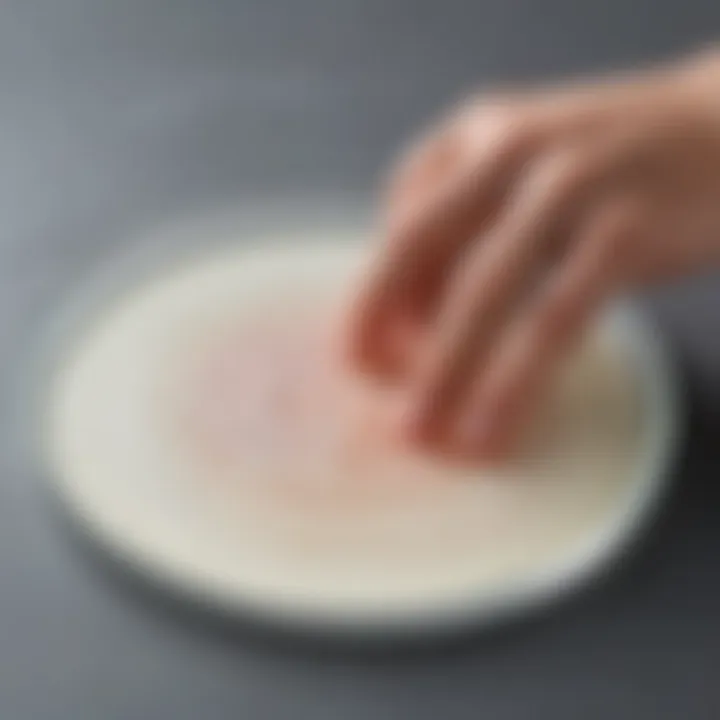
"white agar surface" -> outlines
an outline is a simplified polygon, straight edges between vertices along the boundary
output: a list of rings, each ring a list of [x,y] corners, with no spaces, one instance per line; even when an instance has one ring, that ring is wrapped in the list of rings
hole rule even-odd
[[[463,611],[498,598],[516,598],[563,582],[565,571],[580,572],[608,542],[608,528],[623,532],[620,519],[638,499],[647,422],[639,368],[610,322],[600,324],[562,372],[515,458],[502,466],[486,467],[417,455],[390,442],[383,428],[383,411],[390,399],[361,381],[352,381],[336,369],[327,341],[346,292],[366,255],[360,244],[303,241],[228,248],[166,271],[130,290],[87,325],[52,374],[45,420],[45,448],[54,480],[74,510],[104,543],[151,575],[226,607],[255,607],[265,611],[350,620],[397,618]]]

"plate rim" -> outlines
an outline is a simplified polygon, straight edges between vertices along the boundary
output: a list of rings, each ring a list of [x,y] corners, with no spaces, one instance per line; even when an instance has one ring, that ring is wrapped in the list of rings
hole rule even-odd
[[[219,593],[211,595],[185,582],[179,574],[129,553],[99,521],[95,525],[59,478],[47,448],[45,408],[56,372],[63,367],[63,358],[92,323],[94,316],[137,285],[176,264],[181,266],[196,253],[207,258],[216,247],[175,246],[168,264],[166,233],[171,237],[176,227],[187,227],[176,221],[151,226],[136,237],[136,245],[113,257],[70,293],[68,300],[52,313],[46,328],[38,334],[37,362],[25,366],[26,380],[17,384],[20,390],[30,442],[30,460],[63,513],[102,554],[117,562],[136,577],[184,602],[230,619],[252,621],[313,635],[382,640],[451,635],[462,629],[487,629],[532,615],[572,597],[598,579],[626,552],[634,547],[656,515],[669,489],[681,443],[683,418],[678,371],[664,338],[651,316],[632,301],[619,301],[609,312],[612,321],[630,339],[629,347],[640,367],[643,401],[648,403],[648,419],[632,497],[588,543],[540,573],[519,592],[513,589],[476,601],[437,604],[434,609],[417,609],[387,613],[328,613],[327,609],[309,610],[238,597],[230,601]],[[208,215],[214,227],[232,229],[235,236],[248,233],[253,223],[269,234],[284,234],[277,223],[260,222],[234,210]],[[207,217],[194,215],[188,236],[197,238],[198,228],[207,227]],[[326,215],[315,226],[331,230],[338,222]],[[345,233],[358,235],[358,227],[344,219]],[[147,237],[160,237],[160,242],[148,244]],[[126,271],[117,273],[119,261]],[[247,243],[236,242],[239,247],[250,247]],[[218,247],[228,247],[225,238]]]

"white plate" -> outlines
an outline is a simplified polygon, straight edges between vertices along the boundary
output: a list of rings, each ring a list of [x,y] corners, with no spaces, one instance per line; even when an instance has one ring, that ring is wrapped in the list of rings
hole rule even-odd
[[[330,631],[372,638],[426,635],[491,624],[521,615],[561,598],[584,585],[628,549],[651,519],[668,484],[671,467],[679,441],[679,403],[677,383],[666,350],[650,322],[627,305],[613,310],[608,319],[610,330],[630,355],[640,377],[645,423],[633,481],[624,505],[618,507],[602,530],[555,565],[528,579],[522,588],[406,613],[334,614],[288,603],[257,602],[251,597],[233,597],[195,585],[176,569],[140,552],[86,509],[82,499],[49,462],[45,436],[40,438],[39,453],[55,489],[68,511],[93,542],[139,575],[177,595],[227,615],[256,618],[299,629],[326,633]],[[199,238],[210,245],[238,239],[238,218],[230,215],[189,224],[185,223],[153,234],[153,244],[141,243],[139,249],[112,263],[108,273],[99,273],[91,287],[81,292],[45,339],[36,408],[36,430],[43,426],[48,389],[66,354],[91,323],[93,317],[119,295],[138,284],[140,277],[152,277],[153,269],[166,268],[170,259],[187,259],[186,250],[208,252],[197,244]],[[265,231],[275,233],[278,223],[270,223]],[[317,224],[329,229],[337,219]],[[259,233],[257,221],[246,232]]]

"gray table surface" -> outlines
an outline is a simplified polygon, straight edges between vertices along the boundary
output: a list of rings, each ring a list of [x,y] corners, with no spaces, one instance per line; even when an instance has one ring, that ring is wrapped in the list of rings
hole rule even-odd
[[[167,216],[194,203],[220,199],[249,199],[302,190],[366,192],[392,150],[409,130],[467,90],[499,79],[552,77],[569,72],[610,68],[672,54],[720,35],[720,4],[712,0],[434,0],[5,0],[0,7],[0,361],[4,394],[0,462],[0,712],[2,720],[61,720],[281,718],[419,718],[676,720],[720,718],[720,504],[718,434],[720,430],[720,291],[711,280],[659,293],[648,301],[681,358],[692,408],[691,439],[679,469],[676,499],[656,538],[622,576],[545,621],[491,639],[479,637],[456,649],[403,657],[330,656],[233,636],[169,615],[93,569],[54,522],[18,449],[17,410],[10,402],[14,374],[40,324],[71,285],[100,259],[128,224]]]

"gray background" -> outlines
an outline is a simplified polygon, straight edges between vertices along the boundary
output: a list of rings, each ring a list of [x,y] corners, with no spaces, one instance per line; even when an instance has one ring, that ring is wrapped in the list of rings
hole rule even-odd
[[[262,197],[299,190],[368,192],[390,153],[409,130],[469,89],[507,78],[547,78],[572,72],[610,68],[671,55],[720,35],[720,5],[712,0],[291,0],[5,0],[0,7],[0,360],[7,399],[19,364],[40,323],[75,280],[97,261],[127,224],[165,216],[205,199]],[[379,658],[326,655],[223,634],[167,614],[94,570],[54,522],[18,449],[15,408],[6,400],[0,452],[0,719],[7,720],[158,718],[291,718],[566,719],[720,718],[720,569],[720,492],[717,488],[720,373],[720,293],[712,281],[660,293],[649,302],[682,360],[692,407],[691,438],[679,470],[676,500],[656,536],[628,571],[595,593],[542,622],[488,639],[476,638],[460,648],[412,656]]]

